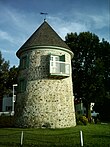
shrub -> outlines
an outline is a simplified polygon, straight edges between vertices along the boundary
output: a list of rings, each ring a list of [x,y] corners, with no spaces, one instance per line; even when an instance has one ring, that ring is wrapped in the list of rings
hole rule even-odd
[[[88,120],[85,116],[81,115],[76,115],[76,119],[77,125],[87,125],[88,124]]]
[[[0,127],[13,127],[14,125],[14,117],[12,116],[0,116]]]

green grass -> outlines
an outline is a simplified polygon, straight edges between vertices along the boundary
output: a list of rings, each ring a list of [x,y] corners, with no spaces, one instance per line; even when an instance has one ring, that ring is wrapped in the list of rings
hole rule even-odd
[[[99,125],[91,124],[93,125],[81,126],[77,126],[73,128],[59,129],[29,129],[11,128],[0,128],[0,147],[20,147],[20,137],[22,130],[24,133],[23,147],[80,147],[80,130],[84,131],[83,132],[84,142],[84,147],[110,147],[110,124],[105,125],[97,124]]]

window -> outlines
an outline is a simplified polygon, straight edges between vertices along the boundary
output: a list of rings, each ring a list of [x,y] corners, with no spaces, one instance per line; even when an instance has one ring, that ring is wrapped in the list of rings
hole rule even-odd
[[[60,61],[65,62],[65,55],[61,55],[63,56],[60,56]]]
[[[21,79],[19,83],[19,91],[22,92],[26,91],[26,80],[25,79]]]
[[[12,106],[6,106],[6,111],[11,111],[12,110]]]
[[[20,60],[20,66],[23,70],[24,69],[28,67],[28,61],[29,63],[28,58],[28,56],[26,55],[24,56],[22,56]]]
[[[62,76],[62,75],[65,76],[69,76],[70,72],[70,64],[65,62],[65,55],[60,56],[54,55],[50,55],[50,75],[55,75],[59,76],[57,75]]]

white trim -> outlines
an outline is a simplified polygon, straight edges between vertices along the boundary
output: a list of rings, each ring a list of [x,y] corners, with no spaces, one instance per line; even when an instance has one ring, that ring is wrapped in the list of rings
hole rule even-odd
[[[50,59],[50,73],[52,75],[61,75],[70,76],[70,64],[66,62],[55,61],[51,61]],[[61,71],[61,65],[59,64],[63,63],[65,69],[63,70],[65,71]],[[69,68],[68,73],[67,71],[67,64]],[[51,63],[53,63],[53,67],[51,64]],[[56,64],[57,62],[57,66]]]

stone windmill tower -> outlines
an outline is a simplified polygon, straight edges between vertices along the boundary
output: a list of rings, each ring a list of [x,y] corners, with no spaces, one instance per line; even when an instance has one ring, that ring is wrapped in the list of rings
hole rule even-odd
[[[76,125],[75,117],[74,102],[72,87],[71,66],[71,58],[74,56],[71,50],[45,20],[41,25],[23,45],[17,52],[17,55],[20,60],[19,70],[18,83],[18,91],[15,112],[15,125],[18,127],[42,127],[61,128],[70,127]]]

